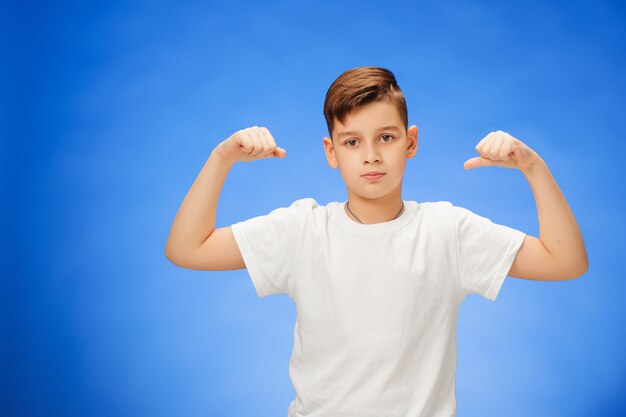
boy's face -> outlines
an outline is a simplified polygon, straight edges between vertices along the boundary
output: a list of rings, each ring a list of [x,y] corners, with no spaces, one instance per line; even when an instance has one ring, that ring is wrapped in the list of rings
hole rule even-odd
[[[356,109],[346,117],[343,125],[337,120],[332,133],[332,139],[324,137],[323,142],[328,163],[333,169],[338,167],[348,190],[349,198],[354,193],[364,198],[373,199],[382,197],[395,193],[400,194],[401,185],[407,158],[413,158],[417,150],[417,128],[414,124],[405,132],[403,121],[394,105],[386,102],[373,102]],[[367,179],[362,175],[374,171],[385,173],[378,179]]]

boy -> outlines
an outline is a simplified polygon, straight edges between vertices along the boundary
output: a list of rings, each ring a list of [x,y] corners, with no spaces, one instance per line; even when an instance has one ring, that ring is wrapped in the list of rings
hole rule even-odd
[[[330,85],[323,108],[330,136],[322,139],[329,166],[339,169],[347,188],[348,200],[321,206],[312,198],[299,199],[289,206],[227,227],[214,229],[216,208],[223,183],[234,162],[286,156],[267,129],[256,126],[238,131],[215,148],[185,198],[175,218],[166,247],[166,257],[181,267],[203,270],[247,269],[259,297],[286,292],[295,302],[297,315],[289,373],[297,395],[288,408],[288,417],[444,417],[455,416],[456,324],[458,309],[465,296],[474,292],[494,301],[506,276],[549,281],[573,279],[587,272],[588,263],[583,240],[571,210],[543,160],[524,143],[502,131],[488,133],[476,146],[479,156],[465,162],[465,170],[488,165],[520,169],[530,183],[536,202],[540,226],[540,239],[499,224],[445,201],[420,203],[400,197],[406,160],[417,153],[417,126],[408,127],[406,102],[393,74],[385,68],[357,67],[345,72]]]

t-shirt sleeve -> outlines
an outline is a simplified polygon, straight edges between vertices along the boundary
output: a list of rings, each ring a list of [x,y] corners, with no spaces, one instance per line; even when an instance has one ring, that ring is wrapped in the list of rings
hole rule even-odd
[[[476,293],[494,302],[502,285],[525,238],[526,234],[519,230],[496,223],[469,210],[458,206],[452,206],[456,241],[457,274],[463,296]]]
[[[246,268],[258,295],[261,299],[272,294],[289,294],[295,258],[302,239],[308,217],[312,213],[312,209],[318,205],[314,199],[310,198],[297,200],[288,207],[280,207],[267,214],[232,224],[231,229],[244,261]]]

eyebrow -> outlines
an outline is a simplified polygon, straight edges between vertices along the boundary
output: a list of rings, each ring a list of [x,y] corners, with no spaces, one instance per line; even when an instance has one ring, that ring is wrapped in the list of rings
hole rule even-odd
[[[341,139],[342,137],[354,135],[360,135],[360,132],[356,131],[346,131],[338,134],[338,139]],[[397,126],[393,125],[388,125],[390,126],[386,126],[378,128],[377,131],[389,130],[393,130],[397,132],[401,131],[400,130]]]

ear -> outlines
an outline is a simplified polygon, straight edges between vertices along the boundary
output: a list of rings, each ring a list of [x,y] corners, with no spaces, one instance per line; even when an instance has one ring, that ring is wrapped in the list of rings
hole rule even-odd
[[[333,140],[327,136],[324,136],[323,140],[323,144],[326,156],[327,161],[330,167],[334,169],[338,167],[338,163],[336,158]]]
[[[407,158],[412,159],[417,152],[418,144],[417,136],[418,138],[418,128],[414,125],[413,125],[407,129]]]

